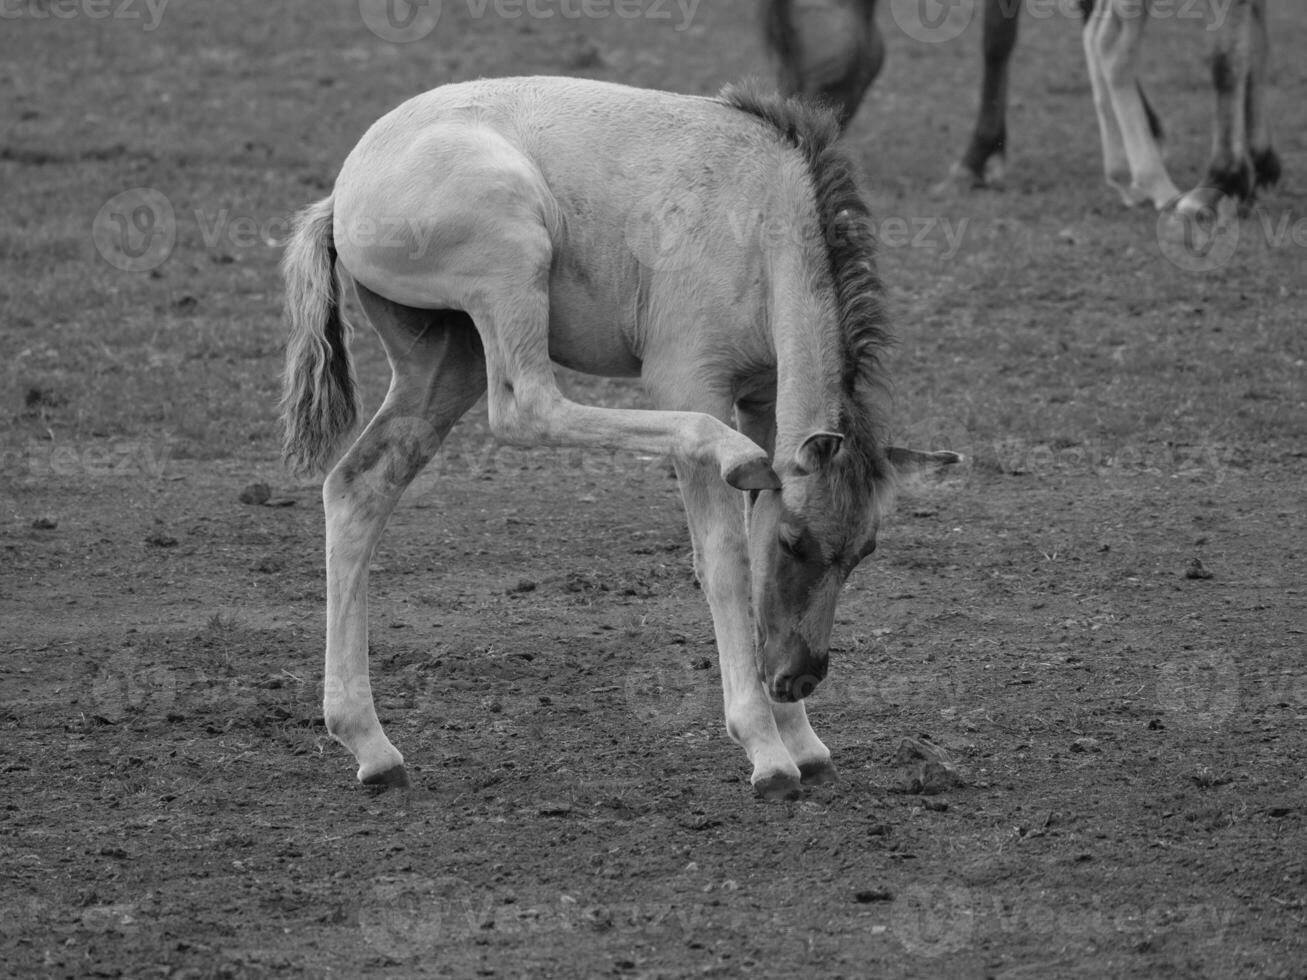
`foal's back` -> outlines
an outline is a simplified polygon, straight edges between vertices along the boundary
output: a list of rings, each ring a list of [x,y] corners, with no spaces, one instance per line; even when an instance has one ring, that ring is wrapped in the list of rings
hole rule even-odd
[[[541,77],[485,80],[440,87],[403,103],[372,126],[346,160],[337,183],[337,237],[342,261],[360,280],[397,301],[416,306],[458,306],[457,298],[436,288],[431,275],[471,238],[517,223],[543,224],[550,238],[550,354],[563,364],[601,374],[635,374],[652,346],[701,342],[707,349],[721,340],[709,334],[730,331],[735,344],[756,342],[764,360],[766,339],[759,330],[765,298],[758,285],[767,278],[767,236],[796,237],[812,211],[812,195],[802,157],[771,125],[719,99],[663,93],[580,79]],[[359,223],[390,227],[402,247],[385,250],[354,247]],[[687,321],[702,329],[685,334]],[[389,291],[382,274],[398,283]]]

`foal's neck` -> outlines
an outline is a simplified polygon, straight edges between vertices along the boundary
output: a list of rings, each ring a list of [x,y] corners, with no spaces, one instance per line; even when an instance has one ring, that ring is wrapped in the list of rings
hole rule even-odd
[[[771,266],[771,329],[777,360],[776,444],[774,457],[779,461],[792,460],[801,443],[815,431],[839,431],[844,402],[842,381],[844,346],[839,335],[839,319],[835,296],[820,242],[790,247],[774,257]]]

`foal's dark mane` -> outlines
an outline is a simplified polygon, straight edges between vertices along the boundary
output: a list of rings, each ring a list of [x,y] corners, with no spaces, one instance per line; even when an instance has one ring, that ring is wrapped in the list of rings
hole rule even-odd
[[[885,388],[879,356],[891,341],[883,299],[884,289],[876,270],[877,243],[872,216],[858,189],[853,164],[835,145],[841,133],[836,115],[822,106],[748,85],[726,87],[719,97],[727,104],[767,122],[804,156],[812,181],[817,212],[834,289],[843,353],[843,386],[852,410],[846,422],[866,448],[879,444],[870,402],[871,397]]]

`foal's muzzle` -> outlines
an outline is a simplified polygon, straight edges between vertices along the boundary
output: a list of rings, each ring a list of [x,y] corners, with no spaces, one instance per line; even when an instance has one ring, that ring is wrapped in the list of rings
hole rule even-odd
[[[769,675],[764,682],[769,697],[776,702],[789,703],[801,700],[812,694],[828,673],[829,657],[826,652],[814,655],[803,641],[797,640],[802,646],[797,656],[787,657],[788,665]]]

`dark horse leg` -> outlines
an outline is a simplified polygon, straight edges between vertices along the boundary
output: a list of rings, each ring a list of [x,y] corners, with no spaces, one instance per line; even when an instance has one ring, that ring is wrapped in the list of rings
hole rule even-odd
[[[1007,139],[1006,124],[1010,58],[1017,42],[1019,17],[1022,0],[985,0],[982,45],[983,71],[980,102],[976,122],[967,148],[961,160],[954,164],[945,186],[972,188],[1000,186],[1004,175]]]

